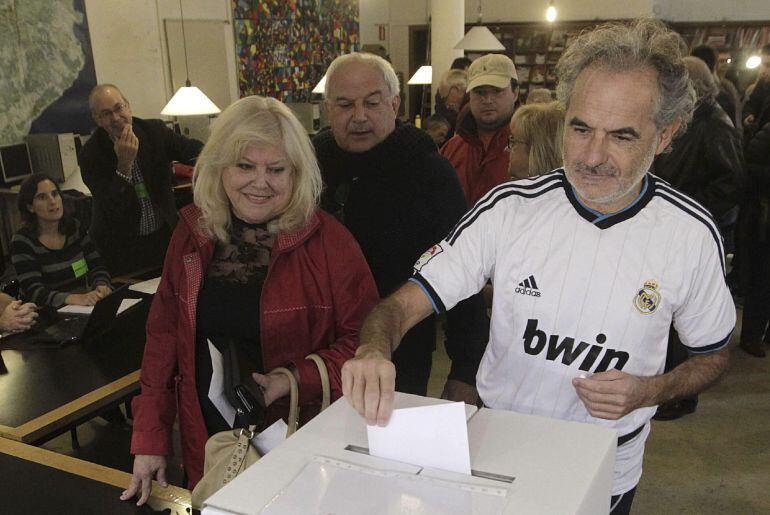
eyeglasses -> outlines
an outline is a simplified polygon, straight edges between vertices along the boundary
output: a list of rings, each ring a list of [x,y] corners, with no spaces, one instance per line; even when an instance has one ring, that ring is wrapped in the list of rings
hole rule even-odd
[[[126,103],[118,103],[111,109],[107,109],[103,110],[97,114],[97,119],[102,119],[110,117],[113,115],[118,115],[123,114],[128,107]]]

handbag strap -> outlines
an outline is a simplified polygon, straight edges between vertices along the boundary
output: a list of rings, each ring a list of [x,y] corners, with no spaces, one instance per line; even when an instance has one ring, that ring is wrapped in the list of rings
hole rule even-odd
[[[223,486],[228,483],[242,471],[243,467],[250,444],[250,440],[257,434],[256,430],[256,426],[252,425],[247,428],[242,428],[238,433],[238,439],[233,449],[228,463],[224,471],[221,485]]]
[[[329,407],[331,394],[330,389],[330,382],[327,368],[323,359],[316,354],[310,354],[305,358],[314,361],[318,368],[321,380],[322,392],[322,401],[320,411],[322,411]]]
[[[290,387],[290,403],[288,419],[287,437],[293,434],[296,430],[298,425],[299,411],[299,398],[297,381],[293,373],[285,367],[277,367],[270,372],[273,373],[282,373],[289,379]]]

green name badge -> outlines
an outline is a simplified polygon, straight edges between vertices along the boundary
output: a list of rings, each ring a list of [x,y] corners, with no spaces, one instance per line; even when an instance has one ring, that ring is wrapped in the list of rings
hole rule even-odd
[[[88,266],[86,261],[83,257],[71,264],[75,277],[79,278],[85,275],[88,271]]]
[[[139,182],[134,185],[134,187],[136,194],[140,199],[144,199],[149,198],[149,194],[148,193],[144,182]]]

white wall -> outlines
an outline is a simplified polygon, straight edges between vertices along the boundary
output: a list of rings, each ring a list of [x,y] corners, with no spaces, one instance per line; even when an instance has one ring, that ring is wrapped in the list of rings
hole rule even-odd
[[[667,2],[660,0],[661,18],[668,21],[683,22],[728,21],[770,21],[770,0],[726,0],[722,1],[714,0],[672,0]]]
[[[86,8],[96,71],[97,81],[116,83],[131,102],[135,116],[158,119],[160,111],[172,96],[163,30],[163,19],[180,19],[178,0],[86,0]],[[221,20],[231,24],[230,2],[226,0],[184,0],[183,6],[185,19]],[[221,79],[228,82],[233,100],[238,98],[235,70],[235,53],[233,49],[228,76]],[[230,47],[234,48],[232,28],[229,24]]]

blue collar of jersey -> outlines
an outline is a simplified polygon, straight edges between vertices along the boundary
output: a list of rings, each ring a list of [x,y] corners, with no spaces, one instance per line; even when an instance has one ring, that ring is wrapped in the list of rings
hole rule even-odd
[[[596,226],[601,229],[605,229],[632,217],[644,208],[652,197],[654,192],[654,181],[651,181],[649,174],[646,174],[643,179],[641,191],[635,200],[621,210],[616,212],[607,214],[601,213],[586,206],[579,198],[574,188],[566,179],[566,173],[564,177],[566,195],[578,213],[585,219]]]

